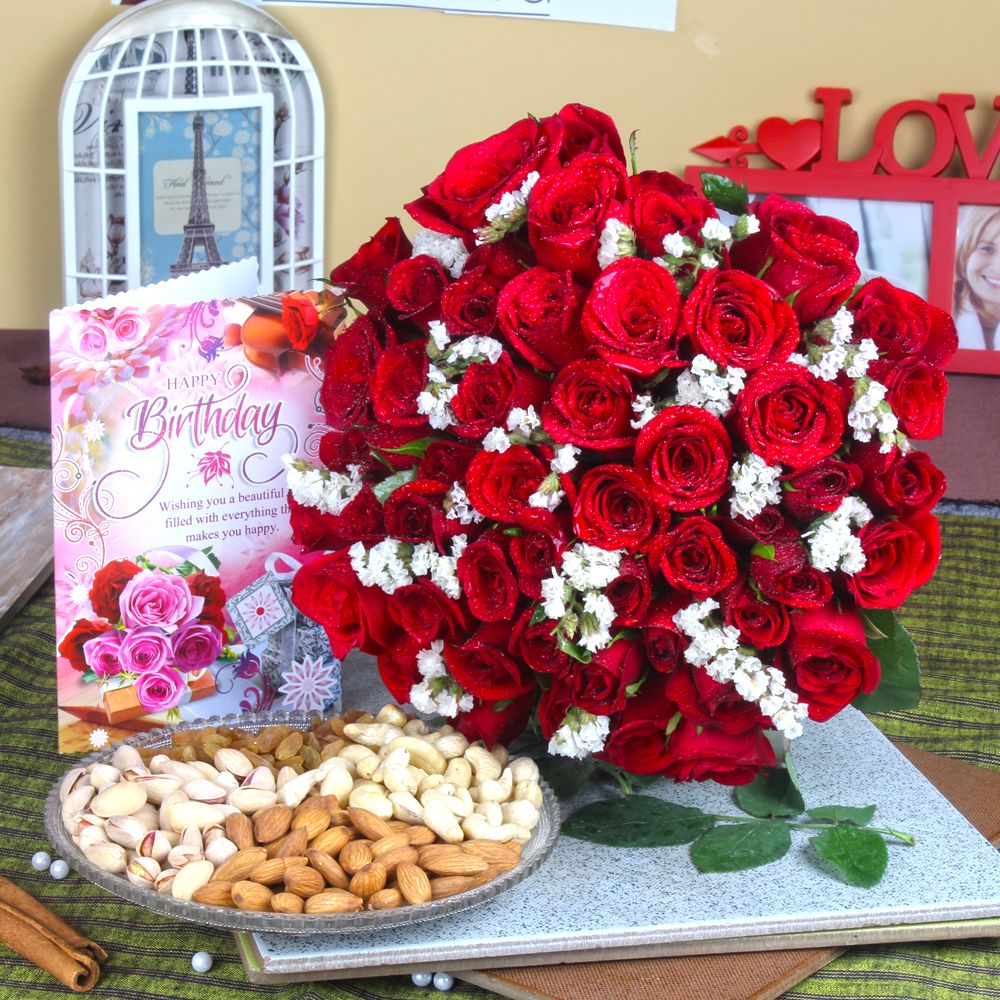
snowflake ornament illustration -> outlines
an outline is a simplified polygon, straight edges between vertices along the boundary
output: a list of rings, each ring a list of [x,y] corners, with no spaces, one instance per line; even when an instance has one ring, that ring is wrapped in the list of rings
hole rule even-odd
[[[289,669],[284,672],[279,692],[284,698],[285,708],[302,711],[321,711],[327,703],[338,699],[340,694],[339,660],[325,661],[319,658],[313,658],[306,656],[301,662],[295,661]]]
[[[89,443],[95,443],[103,439],[106,433],[106,427],[101,419],[94,417],[84,423],[82,429],[82,435],[85,441]]]
[[[109,735],[107,731],[101,727],[90,732],[89,741],[91,748],[98,750],[104,748],[109,742]]]

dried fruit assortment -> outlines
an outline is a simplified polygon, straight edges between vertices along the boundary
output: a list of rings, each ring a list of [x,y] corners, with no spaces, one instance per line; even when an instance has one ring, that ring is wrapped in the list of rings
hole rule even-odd
[[[135,884],[182,900],[255,912],[335,914],[418,905],[473,889],[516,867],[540,817],[542,795],[537,767],[529,758],[511,759],[501,745],[490,751],[446,725],[436,731],[389,704],[374,715],[357,712],[315,723],[307,733],[287,726],[270,726],[257,733],[221,728],[177,731],[171,748],[148,750],[119,745],[110,761],[68,771],[59,790],[64,827],[90,862]]]

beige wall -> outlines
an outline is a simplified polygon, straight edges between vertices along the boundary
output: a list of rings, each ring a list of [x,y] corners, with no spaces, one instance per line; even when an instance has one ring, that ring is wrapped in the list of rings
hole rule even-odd
[[[327,259],[331,264],[345,256],[437,173],[453,149],[498,129],[526,113],[545,114],[574,99],[595,105],[614,115],[623,133],[640,128],[640,166],[678,170],[694,159],[687,149],[742,122],[752,128],[770,114],[792,119],[817,113],[811,94],[816,85],[853,87],[857,101],[846,113],[842,148],[847,155],[862,153],[880,111],[906,97],[934,99],[939,91],[969,91],[977,96],[978,135],[993,130],[992,99],[1000,90],[996,49],[1000,33],[1000,5],[986,0],[955,0],[947,5],[929,0],[680,0],[677,33],[408,11],[310,10],[286,6],[269,8],[298,35],[318,67],[326,97],[328,118]],[[61,303],[57,114],[62,83],[80,48],[117,10],[106,0],[6,0],[3,6],[9,35],[0,69],[7,140],[0,161],[0,188],[4,193],[4,237],[0,250],[0,328],[45,327],[47,310]]]

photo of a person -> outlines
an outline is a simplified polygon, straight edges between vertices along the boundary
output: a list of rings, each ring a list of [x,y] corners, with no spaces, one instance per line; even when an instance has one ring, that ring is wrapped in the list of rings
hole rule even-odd
[[[954,300],[954,315],[961,349],[995,350],[997,327],[1000,322],[1000,206],[968,206],[960,209],[955,258]]]

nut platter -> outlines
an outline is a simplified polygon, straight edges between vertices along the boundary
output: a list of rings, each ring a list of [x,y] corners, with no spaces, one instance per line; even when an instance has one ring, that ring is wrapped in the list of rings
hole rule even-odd
[[[436,732],[390,705],[374,716],[355,712],[322,724],[339,728],[336,751],[319,760],[300,749],[317,720],[306,713],[249,714],[203,719],[141,734],[80,760],[52,786],[45,803],[45,825],[53,846],[79,874],[110,892],[161,914],[220,928],[288,933],[365,931],[435,919],[493,899],[534,872],[551,851],[559,832],[559,806],[527,757],[508,761],[502,747],[489,751],[445,727]],[[272,766],[227,745],[233,733],[256,740],[284,732],[290,737],[283,751],[296,750],[291,765]],[[179,760],[178,750],[207,739],[197,758],[191,749]]]

